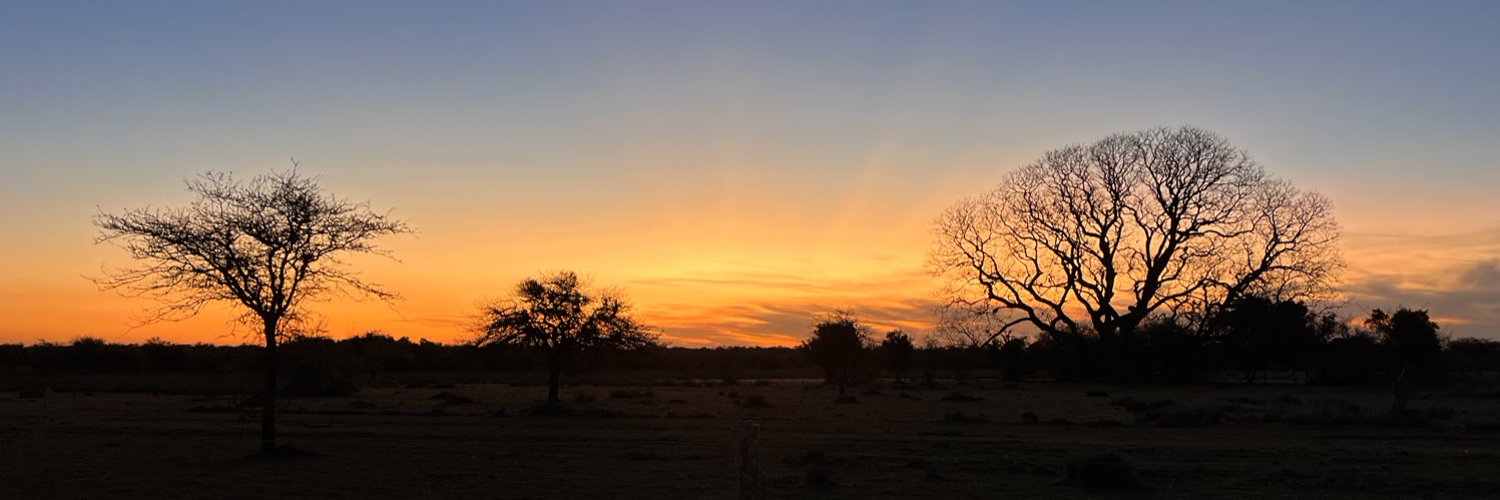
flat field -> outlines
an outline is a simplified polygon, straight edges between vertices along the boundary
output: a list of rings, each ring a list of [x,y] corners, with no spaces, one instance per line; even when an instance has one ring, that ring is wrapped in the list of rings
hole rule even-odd
[[[1288,385],[1102,386],[1039,382],[928,387],[887,382],[850,389],[851,399],[835,402],[835,389],[813,381],[775,380],[733,384],[679,381],[606,386],[582,384],[564,387],[565,414],[537,411],[546,388],[535,384],[386,382],[347,397],[299,398],[282,402],[281,441],[296,451],[275,459],[258,457],[258,422],[254,409],[239,409],[236,396],[71,391],[24,399],[15,392],[0,393],[0,498],[226,497],[734,498],[737,494],[739,428],[747,419],[760,425],[759,460],[769,498],[1018,498],[1043,497],[1292,498],[1500,498],[1500,395],[1492,390],[1455,387],[1421,388],[1411,404],[1416,416],[1400,423],[1388,420],[1389,391],[1380,387],[1325,388]],[[1114,454],[1129,465],[1139,489],[1101,492],[1087,487],[1096,477],[1068,480],[1069,460]]]

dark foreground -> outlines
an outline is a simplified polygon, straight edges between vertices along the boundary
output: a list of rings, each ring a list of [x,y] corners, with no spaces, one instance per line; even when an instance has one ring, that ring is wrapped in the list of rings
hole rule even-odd
[[[352,397],[291,399],[281,420],[282,442],[294,448],[276,459],[259,457],[255,412],[234,407],[234,397],[50,392],[40,399],[20,399],[15,392],[0,394],[0,498],[101,497],[228,497],[733,498],[737,490],[736,427],[747,418],[763,427],[760,455],[770,497],[861,498],[1133,497],[1332,498],[1472,498],[1500,496],[1500,391],[1459,387],[1421,390],[1412,404],[1418,415],[1401,423],[1383,417],[1390,404],[1385,390],[1288,386],[1110,387],[1044,383],[933,388],[887,384],[851,390],[855,402],[834,402],[834,389],[811,382],[779,381],[767,384],[711,385],[574,386],[564,390],[568,415],[533,415],[542,387],[483,384],[450,386],[422,384],[367,388]],[[1139,489],[1101,492],[1066,479],[1068,460],[1114,452],[1134,470]]]

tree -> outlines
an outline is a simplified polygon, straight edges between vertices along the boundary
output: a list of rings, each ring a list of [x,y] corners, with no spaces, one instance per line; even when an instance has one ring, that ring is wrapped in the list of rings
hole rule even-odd
[[[141,265],[114,271],[97,281],[102,288],[159,299],[163,306],[146,321],[174,320],[194,316],[208,303],[221,302],[238,305],[245,310],[242,320],[260,324],[264,350],[264,380],[262,400],[262,452],[275,451],[275,404],[277,384],[277,348],[289,325],[305,315],[306,301],[335,291],[390,300],[397,296],[377,286],[362,281],[340,257],[355,254],[389,255],[373,243],[378,237],[411,232],[405,222],[371,211],[367,203],[355,203],[323,192],[316,177],[306,177],[295,170],[258,175],[246,184],[227,173],[206,173],[186,182],[188,190],[198,196],[188,207],[131,209],[119,214],[100,213],[93,221],[102,231],[96,242],[111,242],[126,250]]]
[[[1027,325],[1046,334],[1093,331],[1102,337],[1129,336],[1154,313],[1196,319],[1201,325],[1223,305],[1249,293],[1281,300],[1317,298],[1328,292],[1331,277],[1341,264],[1335,247],[1339,231],[1326,198],[1271,177],[1243,151],[1233,148],[1225,138],[1201,129],[1186,127],[1117,134],[1091,144],[1070,146],[1045,153],[1042,158],[1008,174],[994,191],[953,204],[935,223],[936,241],[929,260],[935,272],[951,280],[954,300],[981,307],[1002,318],[1004,328]]]
[[[631,317],[629,304],[616,291],[592,289],[573,272],[563,271],[525,280],[516,286],[512,297],[483,308],[483,328],[476,345],[511,345],[535,350],[544,356],[549,376],[548,403],[559,403],[560,376],[576,356],[593,350],[642,348],[659,344],[658,335]]]
[[[898,329],[887,333],[880,346],[885,356],[885,361],[899,383],[902,373],[911,367],[914,362],[915,354],[915,347],[910,337]]]
[[[825,375],[829,381],[837,384],[840,396],[844,396],[847,386],[854,381],[862,364],[865,352],[871,342],[869,328],[861,324],[849,312],[836,312],[819,321],[814,327],[812,336],[804,341],[800,347],[813,361],[825,370]]]
[[[1396,373],[1407,370],[1413,370],[1414,374],[1428,381],[1438,381],[1443,375],[1441,367],[1442,341],[1438,334],[1439,326],[1430,319],[1428,311],[1408,309],[1403,307],[1392,313],[1387,313],[1380,309],[1375,309],[1365,321],[1366,326],[1379,335],[1382,342],[1391,356]]]
[[[1253,382],[1258,373],[1274,368],[1294,369],[1305,371],[1310,367],[1310,359],[1320,342],[1311,319],[1316,319],[1304,304],[1292,300],[1275,301],[1259,296],[1243,296],[1224,306],[1217,317],[1218,329],[1229,355],[1245,375],[1245,382]]]
[[[960,384],[966,384],[970,370],[992,361],[1003,365],[1003,357],[998,354],[998,347],[1019,338],[1012,335],[1013,327],[985,307],[958,301],[951,301],[933,308],[937,321],[931,338],[938,346],[933,352],[944,365],[949,368],[956,382]]]

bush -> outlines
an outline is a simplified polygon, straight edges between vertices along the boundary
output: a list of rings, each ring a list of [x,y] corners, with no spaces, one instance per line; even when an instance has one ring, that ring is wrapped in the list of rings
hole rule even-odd
[[[611,399],[624,399],[647,398],[653,397],[653,392],[649,391],[640,391],[625,389],[611,391],[608,396]]]
[[[772,406],[764,396],[759,394],[753,394],[745,397],[740,403],[743,406],[749,408],[770,408]]]
[[[1119,455],[1112,453],[1075,458],[1068,461],[1066,469],[1066,482],[1095,491],[1124,491],[1138,489],[1140,484],[1136,477],[1134,468]]]
[[[359,359],[343,350],[337,349],[332,339],[317,337],[297,338],[285,344],[286,354],[284,362],[286,366],[285,389],[288,396],[314,397],[345,396],[354,394],[367,377],[367,373]]]

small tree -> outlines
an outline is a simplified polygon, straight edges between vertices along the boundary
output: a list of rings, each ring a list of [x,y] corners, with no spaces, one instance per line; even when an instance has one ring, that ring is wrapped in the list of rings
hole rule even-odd
[[[1408,309],[1403,307],[1393,313],[1387,313],[1380,309],[1375,309],[1365,321],[1366,325],[1378,334],[1391,357],[1393,372],[1398,374],[1409,369],[1426,381],[1436,381],[1442,378],[1441,360],[1442,350],[1441,339],[1438,334],[1439,326],[1429,318],[1428,311]]]
[[[558,403],[561,373],[577,355],[596,350],[641,348],[659,344],[658,336],[629,315],[630,305],[615,291],[590,289],[574,272],[564,271],[522,281],[515,289],[514,296],[484,308],[482,333],[475,345],[510,345],[533,349],[544,356],[549,376],[548,403]]]
[[[887,366],[893,373],[897,382],[901,381],[902,373],[911,367],[914,362],[915,354],[915,347],[910,337],[901,330],[897,329],[887,333],[885,339],[881,342],[880,347],[884,354]]]
[[[815,325],[812,336],[799,346],[820,366],[824,369],[827,380],[837,384],[840,396],[844,395],[847,388],[855,379],[870,342],[869,328],[859,323],[850,313],[840,311],[827,317]]]
[[[350,254],[387,254],[372,243],[379,236],[411,232],[406,223],[371,211],[367,203],[356,203],[324,193],[314,178],[293,170],[257,176],[246,184],[225,173],[204,173],[186,185],[199,198],[186,208],[137,208],[118,214],[99,214],[93,221],[102,231],[96,242],[114,242],[142,265],[113,272],[96,281],[101,287],[159,299],[164,305],[149,321],[184,319],[194,315],[210,302],[226,302],[244,307],[243,321],[259,323],[264,347],[264,380],[262,402],[262,452],[275,451],[274,403],[277,385],[278,341],[284,338],[285,328],[299,317],[307,300],[334,291],[392,300],[396,295],[361,280],[339,258]]]

